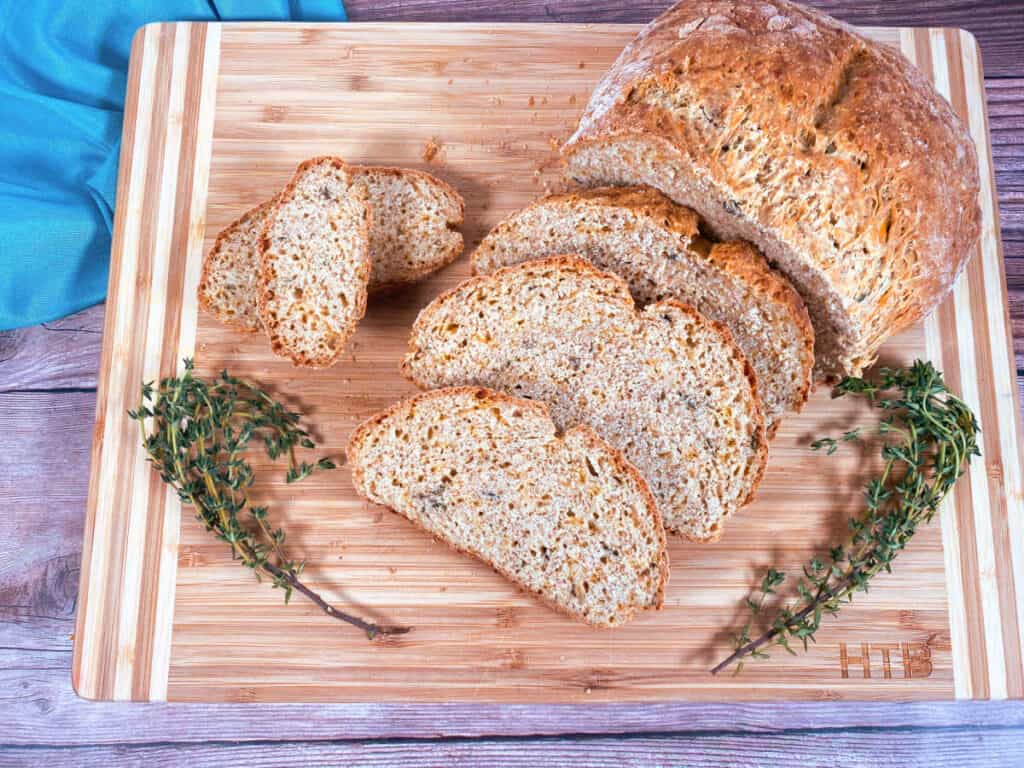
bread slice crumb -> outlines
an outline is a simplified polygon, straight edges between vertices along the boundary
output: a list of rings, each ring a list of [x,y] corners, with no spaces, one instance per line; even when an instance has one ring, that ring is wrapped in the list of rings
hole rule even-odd
[[[302,163],[270,212],[261,240],[259,314],[275,354],[288,358],[297,366],[324,368],[336,362],[365,311],[370,267],[369,235],[371,212],[365,184],[355,182],[350,168],[339,158],[319,156]]]
[[[370,295],[387,293],[414,283],[455,260],[462,254],[464,244],[460,229],[464,219],[464,201],[455,189],[438,178],[416,170],[376,167],[349,166],[354,178],[365,184],[372,213],[370,236],[371,275],[367,290]],[[263,331],[258,309],[258,278],[260,259],[260,238],[275,198],[250,210],[220,233],[204,260],[198,299],[202,308],[222,322],[247,332]]]
[[[762,407],[752,370],[725,327],[672,298],[637,310],[625,281],[577,257],[563,256],[527,262],[469,280],[437,298],[421,312],[413,327],[402,372],[422,388],[474,384],[545,402],[559,428],[588,424],[642,472],[656,499],[666,527],[699,542],[720,538],[726,518],[751,499],[765,467],[767,448]]]
[[[559,436],[544,405],[478,387],[462,387],[430,391],[399,403],[370,419],[354,431],[346,451],[357,492],[370,500],[387,506],[456,549],[476,557],[556,609],[594,626],[613,627],[625,623],[639,610],[661,607],[669,569],[663,528],[648,487],[636,469],[587,426],[575,426]]]
[[[677,204],[653,188],[640,186],[597,188],[546,197],[517,212],[492,229],[471,256],[475,273],[490,273],[502,267],[548,256],[572,252],[626,280],[635,299],[642,305],[666,298],[676,298],[726,326],[756,372],[770,434],[774,433],[785,411],[800,411],[809,394],[814,363],[814,334],[808,313],[798,293],[781,274],[774,271],[754,246],[742,241],[716,242],[701,235],[697,214]]]

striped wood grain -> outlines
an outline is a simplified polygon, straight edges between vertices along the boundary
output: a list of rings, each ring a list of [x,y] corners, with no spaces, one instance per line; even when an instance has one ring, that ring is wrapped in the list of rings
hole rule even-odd
[[[899,363],[924,355],[935,360],[981,416],[986,452],[943,511],[941,524],[921,531],[890,577],[825,628],[808,655],[749,667],[740,678],[708,679],[706,668],[725,651],[740,601],[759,571],[771,563],[793,568],[843,534],[845,516],[856,510],[865,463],[855,454],[826,459],[806,452],[807,438],[848,426],[864,414],[819,392],[804,413],[783,424],[758,501],[736,517],[720,545],[670,544],[674,572],[664,609],[613,633],[596,633],[550,613],[486,570],[425,538],[401,520],[355,498],[346,470],[309,479],[298,497],[262,462],[253,495],[282,519],[314,585],[339,602],[373,607],[389,619],[415,624],[415,634],[388,645],[369,645],[296,600],[287,610],[267,586],[254,583],[159,484],[139,457],[137,427],[124,417],[142,378],[169,373],[192,347],[205,374],[225,367],[260,379],[311,413],[327,451],[339,452],[356,422],[412,390],[394,370],[418,307],[469,273],[464,259],[418,288],[371,306],[343,363],[328,371],[300,373],[273,357],[261,339],[227,330],[195,312],[194,289],[203,240],[283,183],[298,160],[330,151],[356,162],[419,166],[451,181],[467,198],[466,240],[470,249],[493,223],[558,182],[557,142],[570,133],[595,81],[637,29],[627,25],[247,25],[148,27],[137,40],[132,60],[76,644],[75,689],[89,698],[200,700],[634,701],[682,699],[873,699],[1021,697],[1022,502],[1019,429],[978,51],[971,38],[946,30],[868,30],[917,61],[969,122],[983,159],[985,235],[980,250],[951,298],[925,323],[888,343],[882,360]],[[420,153],[430,137],[442,144],[438,158],[426,164]]]
[[[73,668],[73,686],[82,697],[100,699],[160,699],[166,695],[180,512],[176,497],[150,470],[139,447],[138,427],[124,412],[138,403],[140,382],[171,374],[194,347],[197,313],[195,294],[202,251],[220,33],[219,25],[181,24],[148,25],[135,34],[129,73],[103,350],[102,354]]]

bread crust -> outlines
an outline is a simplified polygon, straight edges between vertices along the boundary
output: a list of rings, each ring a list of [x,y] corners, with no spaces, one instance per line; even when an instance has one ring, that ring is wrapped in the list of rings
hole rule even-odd
[[[764,257],[751,245],[743,241],[713,242],[706,258],[724,273],[749,286],[753,292],[767,298],[767,302],[784,306],[800,339],[799,356],[805,373],[797,397],[790,407],[795,412],[799,412],[807,400],[812,387],[815,335],[804,301],[786,278],[772,268]],[[550,205],[583,203],[630,210],[636,215],[655,220],[661,227],[672,232],[687,242],[701,235],[699,217],[693,210],[676,203],[657,189],[643,185],[616,187],[600,187],[550,195],[539,199],[494,227],[471,256],[473,275],[488,274],[481,266],[488,250],[487,242],[493,238],[499,239],[509,234],[512,222],[523,213]],[[780,423],[776,420],[767,426],[769,440],[774,436]]]
[[[416,178],[431,186],[438,188],[450,204],[446,212],[448,229],[456,231],[459,236],[458,246],[440,254],[436,259],[409,274],[405,279],[389,281],[377,284],[370,283],[368,290],[370,296],[377,297],[384,296],[401,290],[419,282],[429,275],[457,260],[464,250],[464,240],[459,229],[464,223],[465,201],[455,188],[443,180],[428,173],[414,169],[377,166],[349,166],[355,178],[371,173],[390,176],[397,178]]]
[[[810,269],[818,270],[840,300],[850,328],[844,349],[846,373],[855,373],[872,362],[881,342],[929,313],[948,292],[976,248],[980,233],[978,162],[972,139],[951,107],[913,65],[896,52],[864,38],[852,28],[825,15],[784,0],[683,0],[646,26],[620,56],[596,88],[577,130],[562,149],[570,163],[583,149],[636,139],[643,141],[662,168],[694,166],[716,197],[734,206],[727,213],[790,248]],[[755,157],[740,156],[729,137],[750,134],[751,126],[770,139]],[[792,202],[786,182],[807,187],[807,198]],[[808,174],[802,179],[778,173],[796,163]]]
[[[730,330],[722,324],[707,318],[694,308],[676,299],[667,299],[648,306],[645,310],[638,310],[626,282],[620,276],[599,269],[588,261],[576,255],[566,254],[526,262],[500,269],[491,274],[472,277],[440,295],[421,311],[413,325],[408,350],[410,354],[414,352],[413,340],[424,327],[430,310],[450,301],[454,295],[500,277],[508,273],[540,267],[568,267],[600,278],[615,287],[614,294],[609,296],[609,300],[617,299],[638,314],[648,310],[656,314],[658,306],[671,306],[710,328],[719,336],[731,359],[742,368],[753,394],[756,449],[755,457],[750,460],[757,463],[750,484],[750,488],[739,508],[751,502],[763,477],[767,462],[767,434],[762,402],[758,391],[756,373],[736,343]],[[673,528],[673,532],[691,541],[705,543],[717,541],[723,535],[720,524],[716,533],[708,537],[696,537]],[[415,376],[407,354],[399,366],[403,376],[418,386],[422,386]],[[729,517],[727,513],[722,516],[722,522]]]
[[[302,162],[297,168],[292,178],[278,196],[260,235],[260,291],[258,303],[260,316],[271,340],[271,346],[274,353],[292,360],[292,365],[317,369],[327,368],[336,363],[343,353],[346,342],[354,333],[358,323],[365,314],[367,299],[366,286],[368,282],[371,266],[369,248],[369,231],[372,220],[372,208],[367,198],[364,186],[351,184],[362,197],[363,215],[360,230],[362,238],[366,244],[356,266],[358,277],[363,287],[356,293],[356,302],[348,322],[339,335],[341,336],[333,355],[317,357],[291,352],[274,339],[266,319],[268,312],[267,306],[269,299],[266,287],[271,277],[265,254],[269,247],[269,233],[282,206],[290,200],[294,194],[300,179],[309,168],[325,163],[345,172],[351,177],[351,169],[341,158],[332,156],[317,156]]]
[[[645,479],[620,451],[607,443],[588,426],[578,425],[565,434],[580,433],[591,443],[601,446],[613,460],[617,469],[633,478],[641,492],[656,532],[661,553],[658,584],[651,605],[634,607],[634,611],[619,624],[593,623],[529,587],[512,572],[506,570],[447,539],[440,539],[419,522],[390,507],[392,511],[431,537],[442,541],[453,550],[488,566],[496,573],[512,582],[522,591],[533,596],[558,613],[602,629],[613,629],[629,621],[636,611],[648,608],[661,610],[669,574],[669,561],[667,551],[667,539],[655,499]],[[354,429],[347,444],[346,455],[351,468],[353,484],[358,494],[370,500],[365,483],[365,472],[358,458],[362,445],[375,428],[402,410],[448,396],[463,394],[492,402],[505,402],[551,421],[548,407],[542,402],[512,396],[499,391],[477,386],[461,386],[442,388],[423,392],[394,404],[364,421]]]

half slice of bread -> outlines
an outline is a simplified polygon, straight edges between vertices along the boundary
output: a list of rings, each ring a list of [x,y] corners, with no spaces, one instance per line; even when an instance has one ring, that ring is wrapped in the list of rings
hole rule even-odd
[[[716,243],[701,237],[697,215],[648,186],[595,189],[546,197],[507,218],[489,233],[472,256],[474,271],[488,274],[502,267],[556,254],[573,253],[625,278],[635,299],[642,304],[675,297],[712,319],[727,326],[756,373],[770,435],[774,433],[784,411],[799,411],[807,399],[814,363],[814,332],[802,300],[785,278],[771,269],[754,247],[743,241]]]
[[[564,255],[498,270],[493,276],[472,278],[429,304],[415,322],[402,372],[423,388],[468,384],[485,386],[546,402],[559,429],[580,423],[591,426],[640,470],[651,487],[666,527],[701,542],[719,538],[725,518],[751,498],[763,472],[767,453],[763,415],[754,374],[726,328],[672,298],[637,311],[625,281],[578,258]]]
[[[270,212],[261,239],[259,314],[275,354],[290,358],[295,365],[320,368],[334,364],[365,311],[370,267],[369,233],[371,213],[364,184],[356,182],[348,166],[340,158],[320,157],[302,163]]]
[[[254,332],[263,330],[258,308],[260,249],[261,235],[270,213],[277,201],[275,197],[248,211],[220,232],[204,260],[198,290],[198,300],[201,307],[222,322],[243,331]]]
[[[450,185],[426,173],[407,169],[353,166],[350,170],[355,180],[365,183],[373,216],[370,229],[371,273],[368,288],[370,294],[383,293],[412,284],[453,261],[463,252],[463,238],[458,229],[464,218],[464,200]],[[245,331],[262,331],[258,308],[258,276],[260,257],[260,237],[276,198],[252,209],[221,232],[205,259],[199,287],[199,305],[221,321]]]
[[[465,387],[431,391],[397,404],[358,427],[350,439],[347,454],[357,492],[372,501],[386,505],[455,548],[476,557],[559,610],[593,625],[612,627],[626,622],[641,608],[660,607],[669,570],[663,528],[648,487],[636,469],[588,427],[577,425],[559,437],[544,405],[481,388]]]
[[[373,214],[370,236],[372,270],[369,287],[371,294],[391,291],[414,283],[458,258],[463,249],[463,238],[459,230],[464,220],[464,202],[461,196],[447,183],[428,174],[414,170],[379,167],[353,167],[355,179],[366,185]]]

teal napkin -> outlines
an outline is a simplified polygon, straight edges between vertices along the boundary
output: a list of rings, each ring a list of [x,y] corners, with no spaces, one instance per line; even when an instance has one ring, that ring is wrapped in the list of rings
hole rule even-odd
[[[340,0],[65,0],[0,0],[0,331],[30,325],[64,316],[103,300],[106,290],[123,106],[131,39],[137,28],[152,21],[285,20],[342,21],[347,17]]]

